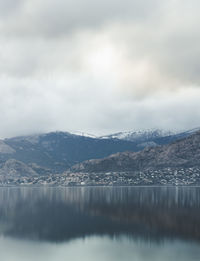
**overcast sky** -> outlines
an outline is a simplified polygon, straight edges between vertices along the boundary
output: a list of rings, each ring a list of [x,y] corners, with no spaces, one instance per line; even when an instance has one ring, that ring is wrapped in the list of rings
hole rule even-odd
[[[188,129],[200,126],[200,2],[196,0],[170,0],[166,1],[154,0],[54,0],[0,0],[0,137],[6,137],[59,130],[66,131],[81,131],[96,134],[102,134],[119,131],[155,128],[170,129]]]

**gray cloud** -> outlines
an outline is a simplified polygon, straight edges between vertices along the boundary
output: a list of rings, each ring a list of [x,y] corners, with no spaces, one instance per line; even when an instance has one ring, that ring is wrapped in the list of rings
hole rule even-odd
[[[13,15],[13,13],[17,11],[21,6],[22,4],[22,0],[9,0],[5,1],[1,0],[0,3],[0,13],[1,17],[3,16],[5,20],[6,18],[6,16]]]
[[[78,130],[97,133],[103,133],[113,131],[154,127],[183,129],[199,125],[199,114],[200,78],[199,74],[200,34],[198,27],[200,20],[198,12],[200,4],[197,0],[170,0],[165,3],[157,0],[94,1],[50,0],[38,1],[12,0],[0,1],[0,113],[1,128],[0,133],[3,137],[58,129],[65,130]]]
[[[75,1],[69,0],[57,0],[59,1],[48,0],[38,1],[40,0],[31,1],[19,0],[15,4],[13,0],[9,0],[7,4],[1,4],[2,12],[12,10],[16,6],[20,4],[21,8],[18,8],[12,18],[4,24],[4,33],[9,34],[31,35],[32,34],[36,35],[49,36],[53,37],[67,34],[73,30],[85,27],[92,27],[101,26],[102,24],[120,20],[129,20],[133,21],[144,22],[155,16],[161,6],[158,0],[144,1],[146,0],[124,0],[123,2],[119,0],[110,0],[108,1],[104,0],[100,1],[86,0],[85,1],[79,0]]]

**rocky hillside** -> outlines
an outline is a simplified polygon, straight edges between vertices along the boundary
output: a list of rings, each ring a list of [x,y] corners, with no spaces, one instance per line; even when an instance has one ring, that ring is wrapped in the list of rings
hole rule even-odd
[[[200,166],[200,130],[190,136],[174,142],[168,145],[159,146],[145,149],[139,152],[126,152],[114,154],[108,157],[101,159],[85,161],[72,167],[72,171],[95,172],[120,171],[135,171],[147,169],[157,169],[169,167],[185,167]]]
[[[13,177],[30,176],[36,176],[39,174],[33,170],[33,169],[22,162],[18,161],[14,159],[9,159],[4,163],[0,165],[0,177],[8,177],[6,178]]]

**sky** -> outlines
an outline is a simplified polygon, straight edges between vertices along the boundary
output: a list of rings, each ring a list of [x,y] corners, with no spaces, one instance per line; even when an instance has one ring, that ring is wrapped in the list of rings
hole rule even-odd
[[[114,132],[156,128],[171,130],[178,130],[189,129],[200,126],[200,18],[199,14],[200,4],[199,0],[170,0],[166,1],[154,0],[61,0],[0,0],[0,129],[0,138],[59,130],[64,131],[78,131],[101,135]]]

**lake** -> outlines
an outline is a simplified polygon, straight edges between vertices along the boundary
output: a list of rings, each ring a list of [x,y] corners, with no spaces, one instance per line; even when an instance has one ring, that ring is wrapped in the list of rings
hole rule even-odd
[[[91,261],[109,260],[138,261],[195,261],[200,260],[200,187],[70,187],[50,188],[46,187],[38,188],[25,187],[17,188],[9,188],[0,188],[0,259],[6,261],[41,261],[45,260],[52,261],[80,260]]]

